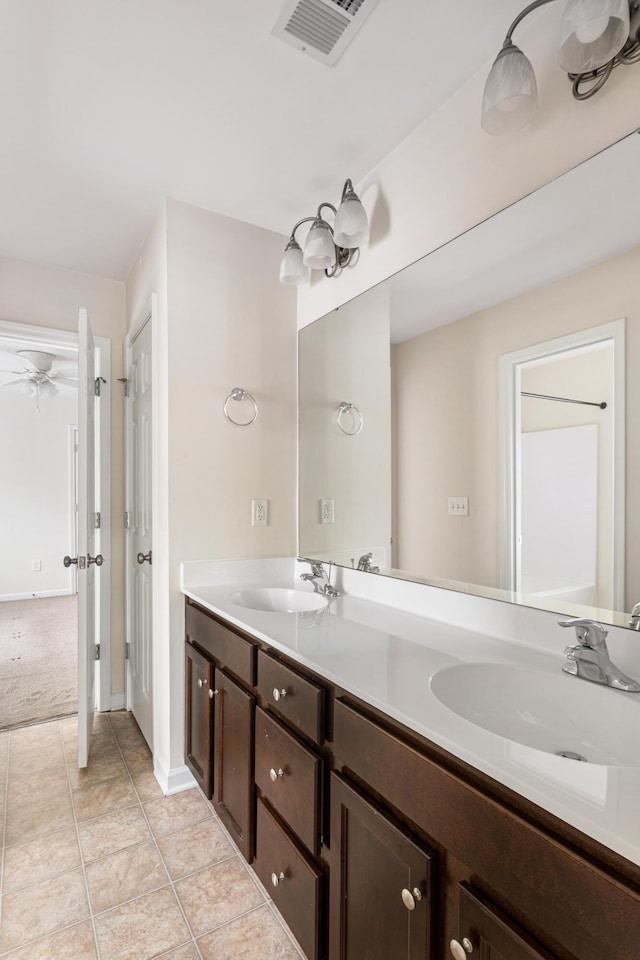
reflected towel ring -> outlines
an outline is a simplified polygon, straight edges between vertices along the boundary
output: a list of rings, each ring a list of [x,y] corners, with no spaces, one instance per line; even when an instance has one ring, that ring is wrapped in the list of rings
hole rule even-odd
[[[363,418],[359,409],[353,404],[345,402],[341,402],[338,409],[337,418],[337,424],[341,431],[347,436],[356,436],[362,430],[363,424]],[[346,413],[350,414],[352,423],[352,429],[346,429],[343,422],[343,418]]]
[[[256,401],[252,395],[241,388],[233,388],[225,401],[223,409],[225,417],[231,424],[243,427],[252,424],[258,416],[258,407]],[[243,421],[234,420],[229,413],[228,406],[230,400],[239,401],[249,401],[253,407],[253,414],[250,419]]]

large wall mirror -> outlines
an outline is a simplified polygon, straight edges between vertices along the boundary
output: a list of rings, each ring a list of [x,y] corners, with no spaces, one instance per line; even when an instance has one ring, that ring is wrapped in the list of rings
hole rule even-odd
[[[640,243],[640,135],[630,136],[299,332],[299,555],[572,615],[584,615],[626,627],[632,608],[640,599]]]

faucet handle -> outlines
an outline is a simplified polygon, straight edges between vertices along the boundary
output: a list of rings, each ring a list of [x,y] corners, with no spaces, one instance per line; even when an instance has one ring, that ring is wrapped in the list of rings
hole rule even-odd
[[[593,620],[584,618],[574,618],[570,619],[557,621],[561,627],[574,627],[578,643],[582,646],[594,649],[606,649],[606,639],[608,632],[602,624]]]

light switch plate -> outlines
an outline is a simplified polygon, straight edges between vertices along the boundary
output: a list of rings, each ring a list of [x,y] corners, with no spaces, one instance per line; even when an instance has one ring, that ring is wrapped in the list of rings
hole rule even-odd
[[[448,515],[453,516],[468,516],[469,512],[469,497],[448,497]]]
[[[334,524],[334,499],[320,499],[320,524]]]

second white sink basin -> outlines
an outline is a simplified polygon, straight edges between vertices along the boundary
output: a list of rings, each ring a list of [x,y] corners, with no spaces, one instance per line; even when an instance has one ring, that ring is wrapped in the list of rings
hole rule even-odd
[[[328,605],[328,599],[318,594],[307,591],[282,588],[254,588],[238,591],[232,594],[230,598],[233,603],[246,608],[268,612],[301,613],[319,611]]]
[[[640,694],[629,694],[562,674],[546,674],[495,663],[464,663],[445,667],[431,676],[430,687],[437,699],[456,714],[492,733],[512,741],[559,756],[578,755],[570,759],[582,759],[592,763],[613,766],[640,766]]]

